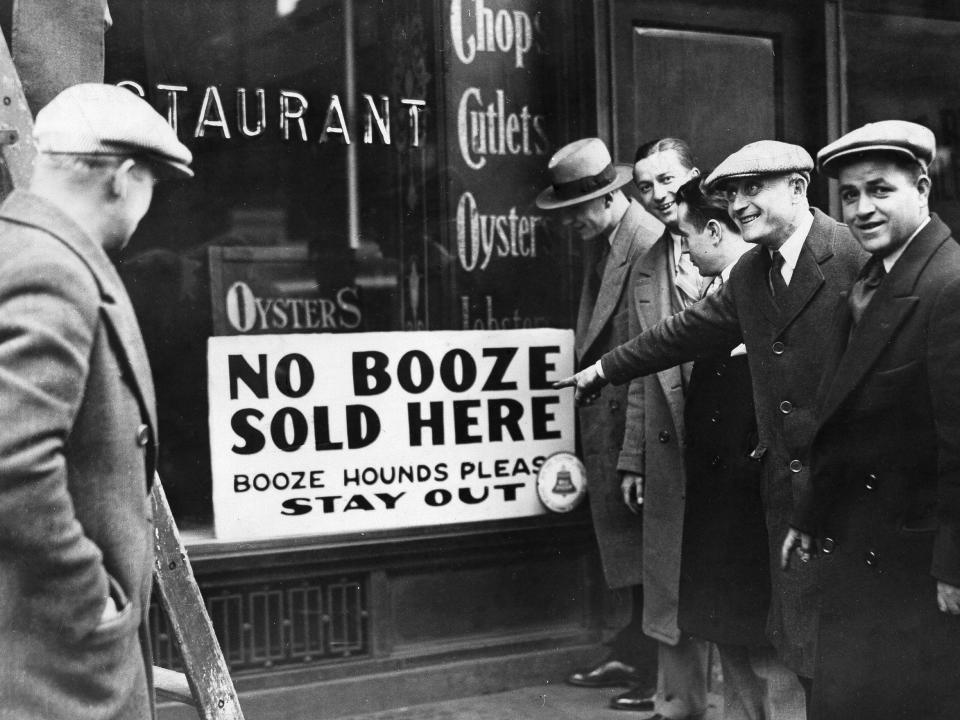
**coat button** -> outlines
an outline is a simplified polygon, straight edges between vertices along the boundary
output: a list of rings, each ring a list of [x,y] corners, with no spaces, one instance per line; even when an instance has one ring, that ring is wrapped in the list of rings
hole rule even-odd
[[[671,438],[669,431],[659,431],[658,438],[659,442],[664,443],[668,443]]]
[[[876,489],[878,477],[875,473],[868,474],[865,482],[865,486],[866,490],[871,491]]]
[[[142,446],[146,446],[149,440],[150,436],[149,429],[146,424],[141,424],[137,427],[136,434],[136,439],[137,445]]]
[[[779,405],[779,409],[782,414],[786,415],[791,413],[793,409],[792,403],[788,400],[783,400]]]
[[[612,412],[616,412],[620,408],[620,404],[619,401],[615,400],[611,400],[609,404],[609,407]]]
[[[824,554],[829,554],[833,553],[836,548],[836,542],[833,538],[829,537],[825,537],[821,544],[821,548]]]
[[[772,344],[772,352],[776,355],[782,355],[785,349],[784,343],[780,341],[777,341]]]
[[[790,471],[794,473],[799,473],[804,468],[800,460],[795,459],[790,461],[789,466]]]
[[[870,550],[865,553],[864,560],[866,565],[870,567],[875,567],[878,561],[877,555],[875,551]]]
[[[719,410],[715,411],[711,417],[711,422],[714,424],[720,423],[721,415]]]
[[[719,456],[714,456],[712,460],[711,461],[711,466],[715,468],[719,468],[720,467],[722,462],[722,458]]]
[[[718,377],[722,377],[724,374],[725,367],[724,365],[720,365],[715,371],[715,376]]]

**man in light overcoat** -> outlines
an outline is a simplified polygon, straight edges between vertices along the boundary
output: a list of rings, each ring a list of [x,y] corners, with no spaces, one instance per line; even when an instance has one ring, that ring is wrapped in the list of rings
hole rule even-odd
[[[107,253],[122,250],[150,205],[154,185],[161,173],[189,174],[190,154],[163,118],[141,99],[116,86],[85,84],[66,89],[38,113],[34,132],[39,153],[29,191],[15,191],[0,207],[0,463],[0,719],[5,720],[141,720],[153,716],[152,662],[147,623],[153,559],[150,489],[156,462],[157,435],[151,374],[133,309]]]
[[[624,479],[625,501],[643,516],[644,632],[658,642],[658,681],[656,694],[648,695],[640,686],[611,700],[616,709],[640,711],[656,710],[664,719],[681,720],[700,715],[707,707],[706,644],[681,631],[677,621],[686,478],[683,455],[685,396],[690,377],[691,365],[669,367],[631,382],[631,387],[642,384],[641,402],[631,403],[628,413],[628,431],[619,465]],[[636,152],[633,173],[642,207],[665,226],[661,236],[634,268],[629,284],[632,295],[630,337],[699,301],[703,281],[691,259],[684,239],[679,232],[676,192],[685,181],[700,176],[688,144],[678,138],[659,138],[642,144]]]

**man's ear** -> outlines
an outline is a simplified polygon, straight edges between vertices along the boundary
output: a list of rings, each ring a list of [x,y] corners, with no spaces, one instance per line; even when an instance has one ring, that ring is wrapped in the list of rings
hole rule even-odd
[[[722,239],[723,233],[723,228],[720,222],[714,219],[707,220],[707,227],[710,233],[712,243],[714,246],[718,246]]]
[[[136,163],[133,158],[126,158],[116,169],[112,174],[110,184],[110,189],[112,194],[115,198],[124,199],[126,198],[131,180],[131,174]]]
[[[932,185],[932,179],[925,173],[919,177],[917,181],[917,187],[920,197],[922,205],[926,207],[929,203],[929,197]]]
[[[802,175],[798,173],[790,176],[788,180],[792,203],[796,204],[806,198],[808,184],[806,178]]]
[[[693,167],[690,171],[690,179],[698,177],[700,177],[701,173],[697,167]]]

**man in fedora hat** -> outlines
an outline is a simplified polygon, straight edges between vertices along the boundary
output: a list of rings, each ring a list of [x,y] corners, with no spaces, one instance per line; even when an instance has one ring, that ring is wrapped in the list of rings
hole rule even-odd
[[[547,211],[559,224],[575,233],[584,243],[584,273],[576,331],[577,366],[585,367],[595,362],[602,354],[629,337],[628,324],[630,297],[628,281],[632,270],[657,237],[652,222],[636,202],[627,198],[621,188],[631,181],[631,167],[614,165],[605,144],[598,138],[585,138],[564,146],[549,160],[548,173],[552,184],[537,196],[536,205]],[[640,684],[648,693],[655,684],[655,644],[643,634],[640,616],[643,607],[642,576],[642,525],[622,501],[618,465],[622,450],[629,452],[629,444],[640,430],[628,424],[629,407],[641,401],[642,384],[607,389],[599,403],[579,410],[581,449],[586,468],[591,510],[606,580],[611,588],[633,588],[633,619],[612,641],[610,654],[593,667],[574,672],[567,680],[576,686],[597,687]]]
[[[37,114],[34,132],[38,155],[29,191],[16,190],[0,208],[0,508],[0,720],[141,720],[153,716],[152,662],[147,621],[153,562],[152,520],[149,494],[156,464],[157,436],[151,373],[133,309],[108,254],[123,249],[151,203],[155,184],[162,175],[190,175],[191,154],[156,110],[127,90],[110,85],[84,84],[65,89]]]
[[[803,147],[767,140],[748,144],[721,162],[705,181],[705,189],[724,192],[728,210],[745,240],[758,246],[743,255],[720,290],[684,312],[669,318],[603,356],[598,363],[557,384],[575,387],[580,402],[591,397],[608,382],[618,384],[700,356],[730,350],[743,341],[747,349],[757,416],[759,441],[753,452],[763,467],[764,502],[772,562],[776,563],[795,502],[809,482],[809,452],[815,426],[815,400],[826,342],[824,328],[830,320],[839,295],[851,287],[867,257],[844,226],[808,205],[806,193],[813,161]],[[819,561],[814,557],[791,573],[773,572],[768,636],[784,662],[809,688],[816,652]]]
[[[928,207],[931,184],[927,171],[936,151],[933,132],[915,123],[891,120],[864,125],[823,148],[817,155],[821,172],[838,179],[843,218],[870,258],[850,292],[836,301],[818,396],[818,419],[811,449],[812,476],[783,547],[783,565],[816,553],[810,535],[818,537],[823,592],[811,711],[818,720],[867,717],[880,720],[909,717],[944,720],[960,716],[960,450],[960,250],[949,229]]]

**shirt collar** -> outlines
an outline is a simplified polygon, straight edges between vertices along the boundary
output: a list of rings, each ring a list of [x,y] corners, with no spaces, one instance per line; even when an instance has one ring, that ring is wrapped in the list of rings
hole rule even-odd
[[[719,276],[724,284],[728,281],[733,268],[737,261],[735,261],[725,267],[721,272]]]
[[[742,256],[746,252],[750,250],[749,246],[746,246],[743,253],[722,269],[719,275],[723,283],[727,283],[732,272],[733,267],[738,263]]]
[[[784,259],[784,263],[789,269],[791,273],[795,269],[806,238],[809,233],[813,223],[813,213],[803,212],[797,227],[791,235],[781,246],[778,251]],[[771,258],[775,251],[770,250]]]
[[[683,237],[670,232],[670,236],[673,241],[673,250],[674,272],[678,271],[680,267],[681,258],[684,248]]]
[[[929,214],[920,224],[907,240],[895,251],[883,257],[883,262],[886,272],[889,273],[897,261],[902,255],[909,244],[921,231],[929,222],[931,218]]]

